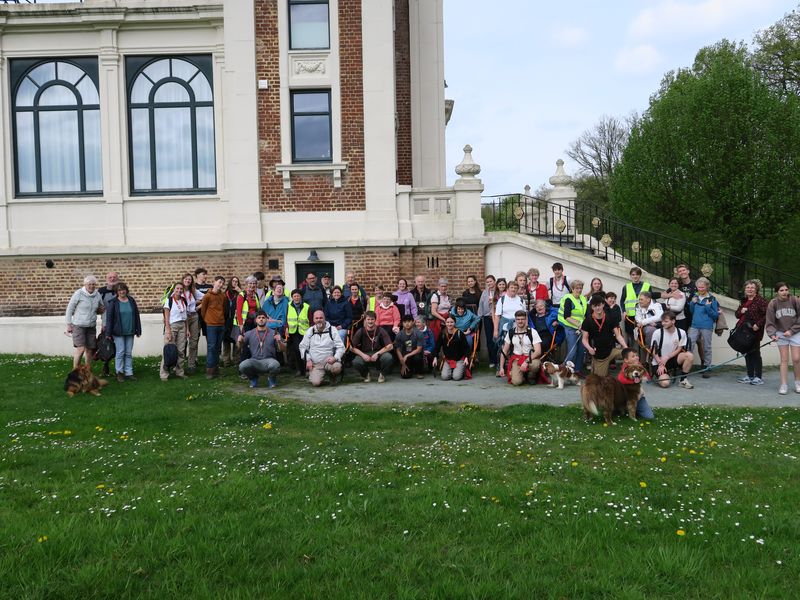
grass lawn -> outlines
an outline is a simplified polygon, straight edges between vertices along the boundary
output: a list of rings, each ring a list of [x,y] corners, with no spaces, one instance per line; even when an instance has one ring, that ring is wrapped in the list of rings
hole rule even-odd
[[[583,423],[579,409],[524,405],[500,410],[437,404],[412,407],[308,405],[284,399],[280,388],[270,395],[252,395],[236,376],[208,384],[202,376],[160,383],[154,358],[136,361],[139,382],[110,383],[101,396],[66,397],[62,384],[71,362],[60,358],[0,356],[0,597],[9,598],[153,597],[157,598],[797,598],[800,558],[800,412],[792,409],[661,409],[652,425],[623,420],[615,427]],[[404,385],[395,379],[382,390],[389,395]]]

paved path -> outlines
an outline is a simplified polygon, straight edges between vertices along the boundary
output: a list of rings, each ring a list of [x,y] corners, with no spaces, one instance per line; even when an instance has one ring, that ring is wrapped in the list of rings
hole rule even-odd
[[[540,385],[512,389],[504,380],[482,370],[470,381],[444,382],[429,376],[422,380],[401,380],[397,374],[390,375],[384,384],[368,383],[348,381],[336,386],[325,386],[314,389],[306,382],[295,380],[290,383],[286,377],[280,377],[278,390],[285,396],[308,402],[395,404],[435,403],[442,402],[500,407],[528,402],[558,406],[572,405],[580,403],[579,388],[568,385],[563,391]],[[765,375],[765,386],[740,385],[736,380],[742,373],[739,369],[716,373],[709,379],[703,379],[698,376],[689,377],[696,388],[687,390],[673,386],[664,390],[652,384],[646,385],[645,394],[653,408],[701,405],[708,406],[765,407],[800,407],[800,394],[795,394],[790,384],[790,393],[784,397],[777,393],[779,378],[777,371],[768,371]],[[265,389],[259,388],[258,393],[268,393]]]

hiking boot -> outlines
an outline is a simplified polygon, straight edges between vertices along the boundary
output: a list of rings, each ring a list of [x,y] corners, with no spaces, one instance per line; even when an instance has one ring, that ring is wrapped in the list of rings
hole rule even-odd
[[[425,375],[423,374],[417,374],[416,377],[418,379],[424,379],[425,377]]]
[[[710,372],[708,371],[704,371],[701,376],[703,379],[707,379],[711,377]]]
[[[207,368],[206,371],[206,379],[210,380],[215,378],[216,376],[213,368]]]
[[[781,395],[787,395],[788,391],[788,385],[786,384],[781,384],[779,388],[778,393]]]
[[[737,379],[737,382],[743,384],[748,384],[752,383],[753,380],[754,379],[746,375]]]
[[[684,388],[685,389],[693,389],[694,387],[688,379],[683,379],[685,380],[680,381],[679,386]]]
[[[101,377],[108,377],[110,374],[109,366],[106,364],[103,368],[101,373]]]
[[[194,375],[196,372],[196,367],[191,367],[191,366],[186,369],[186,374],[189,375]]]
[[[371,374],[369,373],[368,372],[366,376],[363,380],[364,383],[370,383],[371,381]]]
[[[131,375],[127,375],[125,376],[125,380],[130,381],[136,381],[138,380],[136,376],[132,374]]]
[[[118,382],[123,383],[125,380],[125,376],[123,375],[124,374],[119,372],[116,374],[116,378]]]
[[[384,374],[380,373],[377,380],[378,383],[383,383],[385,382],[385,378]]]
[[[277,383],[276,378],[275,376],[268,376],[268,387],[271,389],[277,387]]]
[[[253,377],[255,378],[250,378],[249,387],[252,388],[257,388],[258,386],[258,377]]]
[[[754,377],[750,382],[751,385],[764,385],[764,380],[758,377]]]

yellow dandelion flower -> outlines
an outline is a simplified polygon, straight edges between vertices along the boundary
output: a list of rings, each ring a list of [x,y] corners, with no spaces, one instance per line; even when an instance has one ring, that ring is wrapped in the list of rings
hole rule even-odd
[[[534,490],[529,490],[524,494],[527,496],[532,496],[534,492],[532,491]]]
[[[47,535],[43,535],[38,537],[37,538],[37,542],[40,543],[46,542],[49,539]]]
[[[73,432],[70,430],[65,430],[64,429],[63,434],[67,436],[72,435]]]
[[[637,450],[636,453],[637,456],[641,456],[641,451],[639,450]]]
[[[681,529],[678,529],[676,532],[677,535],[680,536],[685,536],[686,533],[685,530]]]
[[[98,426],[95,427],[95,430],[98,432],[100,432],[104,430],[104,427],[98,425]]]
[[[273,425],[269,422],[267,422],[262,425],[262,427],[263,429],[268,430],[272,429]]]
[[[465,463],[464,465],[463,463],[459,465],[459,468],[463,469],[464,467],[465,469]]]
[[[578,462],[576,461],[572,461],[571,464],[572,467],[576,467],[578,464]]]
[[[128,439],[130,437],[127,435],[121,435],[120,434],[119,439],[123,440],[123,441]]]
[[[689,454],[696,454],[696,451],[694,449],[690,449],[692,450],[689,450]]]
[[[640,488],[646,488],[647,486],[646,482],[642,481],[640,481],[639,484]]]
[[[103,489],[105,488],[105,484],[101,484],[103,483],[96,485],[96,489]]]
[[[664,463],[667,461],[667,457],[666,456],[662,456],[660,459],[661,462]]]

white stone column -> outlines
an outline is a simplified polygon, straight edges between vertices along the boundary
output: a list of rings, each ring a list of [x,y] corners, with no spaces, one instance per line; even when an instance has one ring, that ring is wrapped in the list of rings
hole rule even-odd
[[[570,176],[565,173],[563,160],[559,158],[556,162],[557,167],[556,172],[548,181],[555,187],[548,193],[548,233],[555,234],[572,235],[576,234],[575,225],[575,202],[577,195]],[[558,231],[560,220],[564,222],[564,231]]]
[[[477,176],[481,170],[480,165],[474,162],[472,155],[472,148],[469,144],[464,147],[465,154],[461,163],[456,166],[455,170],[459,177],[454,183],[455,199],[453,234],[456,239],[474,237],[484,236],[484,225],[481,215],[481,194],[484,189],[482,182]]]
[[[8,225],[8,207],[7,202],[8,194],[12,193],[13,169],[10,159],[12,153],[11,144],[11,137],[8,133],[9,121],[10,91],[7,84],[8,76],[5,66],[5,58],[3,52],[3,33],[0,27],[0,106],[7,108],[0,115],[0,249],[10,247],[10,237]]]
[[[444,79],[443,12],[443,0],[409,0],[410,55],[411,69],[412,170],[413,188],[440,188],[445,186],[445,112]]]

